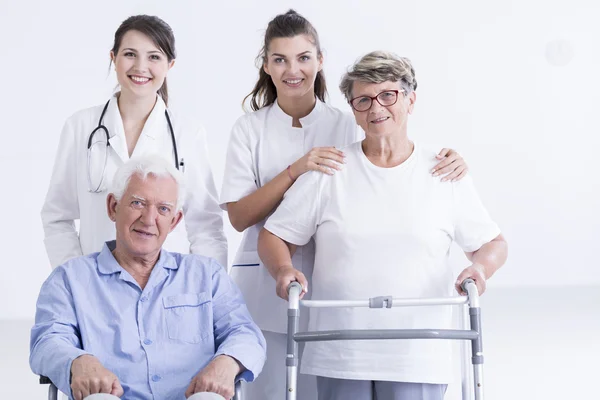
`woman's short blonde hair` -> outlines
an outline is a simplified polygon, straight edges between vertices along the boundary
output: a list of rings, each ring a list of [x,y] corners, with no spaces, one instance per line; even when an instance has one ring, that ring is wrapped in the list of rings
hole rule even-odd
[[[387,81],[400,82],[401,87],[406,91],[406,95],[417,89],[417,82],[415,76],[415,72],[410,60],[404,57],[400,57],[393,53],[382,51],[374,51],[365,55],[352,65],[342,78],[339,88],[349,102],[353,97],[352,91],[354,82],[359,81],[373,83],[382,83]]]

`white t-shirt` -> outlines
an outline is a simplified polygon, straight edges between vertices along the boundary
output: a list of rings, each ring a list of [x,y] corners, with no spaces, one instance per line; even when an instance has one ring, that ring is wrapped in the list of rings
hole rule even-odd
[[[362,150],[360,141],[344,149],[347,159],[345,169],[332,176],[309,173],[302,176],[286,194],[282,203],[266,223],[265,228],[290,243],[302,246],[314,236],[316,253],[312,284],[312,299],[328,299],[355,300],[384,295],[409,298],[444,297],[452,295],[455,278],[447,262],[450,246],[454,240],[464,251],[474,251],[500,234],[499,228],[491,219],[480,201],[469,176],[456,183],[441,182],[429,172],[436,163],[435,152],[420,148],[417,143],[409,159],[394,168],[378,168],[368,160]],[[445,340],[409,340],[313,342],[306,345],[302,365],[303,373],[335,378],[430,383],[448,383],[452,381],[450,344]],[[451,328],[451,309],[447,306],[380,309],[356,308],[311,309],[309,330]]]
[[[353,115],[339,110],[317,100],[315,107],[310,114],[300,120],[302,128],[292,127],[292,117],[284,113],[277,103],[240,117],[232,129],[226,161],[225,171],[220,199],[221,206],[225,211],[227,202],[235,202],[252,193],[267,183],[314,147],[328,147],[333,146],[340,148],[363,138],[365,133],[356,125]],[[287,303],[276,296],[275,281],[260,261],[257,251],[258,235],[264,224],[264,220],[246,230],[232,266],[231,275],[243,294],[248,307],[254,319],[261,329],[274,332],[285,333],[287,329]],[[314,242],[307,240],[302,247],[298,248],[292,259],[294,265],[310,279],[314,262]]]

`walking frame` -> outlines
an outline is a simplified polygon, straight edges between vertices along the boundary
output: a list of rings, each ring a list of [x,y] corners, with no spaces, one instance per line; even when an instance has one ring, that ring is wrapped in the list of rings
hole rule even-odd
[[[381,340],[404,339],[440,339],[461,340],[462,394],[462,400],[483,400],[483,358],[481,320],[481,314],[478,291],[474,281],[466,278],[460,285],[467,296],[459,296],[439,298],[425,298],[421,299],[395,298],[388,296],[375,297],[365,300],[299,300],[302,287],[298,282],[292,282],[288,287],[289,302],[288,307],[287,349],[286,366],[286,400],[296,400],[297,393],[298,355],[298,342],[345,340]],[[462,329],[396,329],[374,330],[341,330],[298,332],[300,313],[300,306],[311,308],[330,308],[353,307],[385,308],[415,306],[437,306],[440,305],[460,305],[460,324]],[[469,368],[468,360],[470,356],[473,369]],[[468,341],[471,345],[469,350]]]

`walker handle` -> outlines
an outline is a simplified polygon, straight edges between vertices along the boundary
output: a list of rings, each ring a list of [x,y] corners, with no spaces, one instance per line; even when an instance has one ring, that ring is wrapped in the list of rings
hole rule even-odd
[[[475,281],[471,278],[466,278],[461,284],[461,288],[466,294],[467,292],[467,285],[471,283],[475,284]]]
[[[295,287],[299,289],[299,293],[300,292],[302,291],[302,287],[300,283],[296,281],[294,281],[289,284],[287,288],[287,293],[289,294],[291,290],[291,289]]]

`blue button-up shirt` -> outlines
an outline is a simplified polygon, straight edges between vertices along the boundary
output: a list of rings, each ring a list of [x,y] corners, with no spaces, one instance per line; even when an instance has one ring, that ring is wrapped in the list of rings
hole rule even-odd
[[[215,260],[197,255],[184,255],[163,250],[143,291],[131,275],[121,267],[113,256],[114,242],[107,242],[101,252],[71,260],[54,270],[41,288],[30,345],[30,364],[34,373],[48,376],[62,392],[70,394],[70,373],[72,361],[83,354],[91,354],[118,377],[124,389],[124,399],[147,400],[183,400],[185,392],[193,377],[218,355],[228,355],[239,361],[246,369],[240,377],[250,382],[260,373],[265,360],[265,342],[260,330],[251,319],[240,292],[223,269]]]

